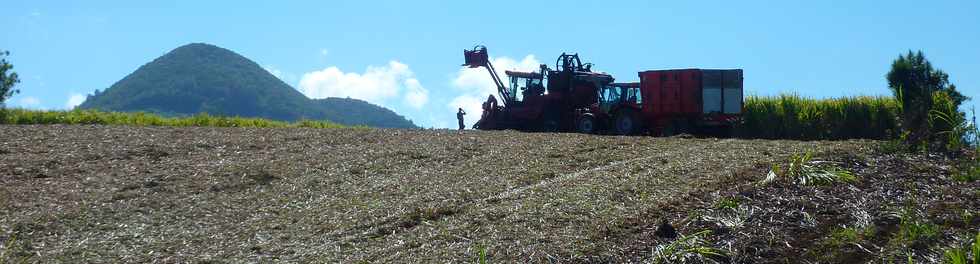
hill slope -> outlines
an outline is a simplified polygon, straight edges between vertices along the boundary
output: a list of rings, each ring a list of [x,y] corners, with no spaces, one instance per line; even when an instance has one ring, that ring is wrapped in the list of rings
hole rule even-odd
[[[416,127],[413,123],[391,110],[362,100],[349,98],[326,98],[312,100],[314,105],[321,111],[324,116],[329,116],[331,121],[343,124],[356,125],[387,124],[385,127],[392,127],[403,128]]]
[[[254,62],[229,50],[206,44],[190,44],[180,47],[142,66],[103,92],[90,96],[79,108],[112,111],[143,111],[171,115],[188,115],[204,112],[216,115],[271,118],[276,120],[293,121],[301,119],[325,119],[347,125],[359,125],[406,128],[415,126],[409,121],[390,110],[358,100],[338,98],[322,100],[311,100],[265,70]]]
[[[692,244],[725,250],[719,263],[890,263],[912,254],[917,264],[938,258],[944,247],[974,236],[980,226],[980,182],[959,182],[950,178],[950,160],[928,155],[877,153],[875,141],[792,141],[591,136],[570,134],[430,130],[197,128],[96,126],[0,126],[0,132],[10,138],[0,149],[0,242],[8,241],[7,256],[22,256],[37,263],[136,262],[169,262],[426,263],[469,263],[485,251],[489,263],[655,263],[657,249],[679,241],[657,236],[658,225],[667,220],[683,235],[710,229]],[[853,172],[857,181],[813,186],[796,184],[780,177],[767,184],[760,183],[773,163],[781,163],[804,150],[816,153],[810,165],[835,164]],[[908,238],[910,223],[933,231]]]

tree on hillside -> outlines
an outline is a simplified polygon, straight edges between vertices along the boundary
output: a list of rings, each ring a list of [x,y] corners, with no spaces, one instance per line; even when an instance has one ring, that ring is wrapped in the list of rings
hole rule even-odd
[[[19,81],[18,75],[12,71],[13,65],[8,62],[5,58],[9,55],[9,51],[0,51],[0,107],[3,107],[6,100],[20,91],[13,88]]]
[[[934,68],[921,51],[915,52],[910,51],[905,55],[900,55],[898,59],[894,60],[890,71],[887,75],[888,84],[894,95],[899,98],[902,105],[901,124],[908,142],[917,144],[928,140],[935,132],[929,121],[930,113],[934,108],[934,94],[940,92],[946,94],[941,98],[948,98],[952,102],[952,106],[956,109],[969,98],[957,91],[955,85],[950,84],[946,73],[941,70]]]

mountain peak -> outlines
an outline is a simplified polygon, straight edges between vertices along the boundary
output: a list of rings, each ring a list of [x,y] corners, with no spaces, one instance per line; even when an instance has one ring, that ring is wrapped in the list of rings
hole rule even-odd
[[[218,49],[225,50],[225,49],[212,44],[205,43],[201,42],[196,42],[198,43],[191,43],[180,46],[174,49],[175,50],[188,49],[202,49],[202,48],[206,49],[210,48],[211,49]]]
[[[288,121],[307,119],[325,119],[347,125],[362,125],[382,127],[416,127],[411,122],[385,108],[369,104],[329,102],[320,100],[312,100],[269,73],[258,64],[230,50],[206,43],[192,43],[181,46],[142,66],[104,91],[91,96],[78,107],[82,109],[99,109],[109,111],[142,111],[174,116],[192,115],[203,112],[216,115],[231,116],[256,117]]]
[[[170,51],[168,54],[216,54],[236,56],[244,57],[230,50],[214,45],[206,43],[190,43],[178,47]]]

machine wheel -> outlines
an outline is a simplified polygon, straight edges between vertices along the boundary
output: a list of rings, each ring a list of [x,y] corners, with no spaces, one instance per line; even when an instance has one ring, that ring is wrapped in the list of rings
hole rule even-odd
[[[616,134],[621,135],[631,135],[637,132],[639,124],[632,112],[627,111],[625,112],[621,112],[617,114],[614,120],[614,130]]]
[[[577,132],[585,134],[592,134],[596,131],[595,117],[590,114],[585,114],[580,117],[577,121],[576,128]]]

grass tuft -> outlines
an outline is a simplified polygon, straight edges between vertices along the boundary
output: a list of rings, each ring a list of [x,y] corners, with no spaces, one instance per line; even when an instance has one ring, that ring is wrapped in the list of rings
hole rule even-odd
[[[718,259],[724,258],[728,255],[725,250],[711,246],[706,237],[712,234],[710,230],[705,230],[691,234],[682,236],[668,244],[664,245],[659,245],[654,249],[652,263],[687,263],[693,261],[697,261],[701,263],[719,263]]]
[[[810,186],[825,186],[837,183],[852,183],[857,181],[857,177],[851,172],[832,165],[826,162],[812,161],[813,155],[812,151],[794,154],[790,159],[788,164],[784,170],[779,164],[773,164],[768,174],[760,183],[767,184],[781,179],[785,179],[799,185]]]
[[[926,219],[924,219],[917,214],[914,209],[910,207],[905,207],[900,214],[899,232],[897,238],[906,245],[912,245],[923,244],[935,238],[939,235],[940,231],[938,227]]]
[[[967,246],[963,248],[955,247],[948,249],[944,251],[944,257],[945,263],[954,264],[980,264],[980,232],[978,232],[973,242]]]
[[[832,248],[837,249],[849,244],[854,244],[859,245],[863,242],[873,238],[873,237],[877,229],[873,226],[868,226],[863,228],[853,227],[841,227],[834,229],[824,243]]]
[[[25,251],[22,245],[18,243],[17,239],[15,235],[10,235],[7,239],[1,246],[0,251],[0,263],[27,263],[30,256],[30,254]]]
[[[715,205],[716,209],[734,209],[738,207],[739,207],[740,202],[739,201],[736,197],[723,197],[717,201]]]
[[[718,225],[732,230],[736,230],[744,226],[749,220],[755,212],[755,209],[746,205],[737,205],[734,207],[722,208],[716,211],[714,215],[708,215],[703,217],[704,220],[718,224]]]
[[[488,263],[487,258],[487,254],[486,247],[484,246],[478,246],[478,255],[475,262],[479,264],[484,264]]]

